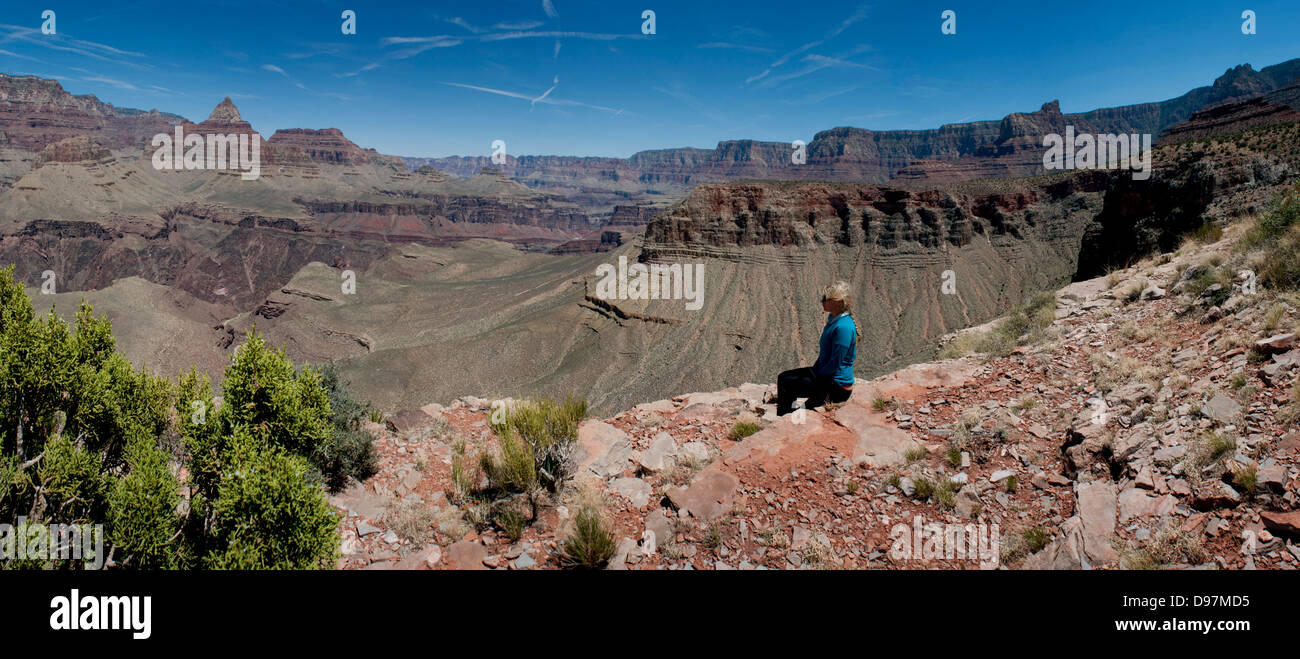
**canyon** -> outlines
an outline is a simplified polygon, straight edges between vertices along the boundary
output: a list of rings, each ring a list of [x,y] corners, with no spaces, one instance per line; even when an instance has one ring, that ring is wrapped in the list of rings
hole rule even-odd
[[[59,292],[38,299],[69,315],[83,298],[113,319],[126,356],[169,376],[197,367],[216,374],[245,334],[255,327],[298,362],[337,363],[360,394],[388,411],[465,394],[526,397],[543,391],[578,392],[602,413],[683,391],[714,390],[812,362],[822,317],[815,299],[824,282],[841,277],[855,282],[862,330],[858,372],[875,375],[932,355],[941,336],[995,317],[1038,291],[1057,288],[1172,246],[1196,226],[1257,213],[1298,170],[1292,62],[1256,71],[1246,65],[1174,101],[1066,116],[1053,102],[1038,112],[926,131],[825,130],[810,144],[807,169],[789,170],[787,145],[746,142],[639,154],[630,159],[524,158],[497,168],[475,161],[417,162],[361,148],[336,129],[279,129],[262,142],[263,168],[257,181],[242,181],[235,171],[166,171],[150,166],[149,131],[260,136],[225,98],[204,121],[124,110],[63,92],[56,82],[9,76],[0,79],[0,128],[6,136],[0,195],[0,261],[35,289],[44,271],[56,272]],[[1161,132],[1149,181],[1113,169],[1041,173],[1041,134],[1069,125],[1101,132]],[[681,299],[606,299],[596,293],[600,268],[624,260],[645,264],[705,264],[703,308],[691,311]],[[956,294],[941,290],[945,272],[955,279]],[[49,118],[61,111],[76,120],[63,125]]]
[[[532,188],[564,194],[600,218],[610,214],[614,205],[631,202],[659,206],[683,195],[695,185],[747,179],[780,179],[880,183],[895,181],[938,183],[989,178],[1034,176],[1049,173],[1042,168],[1043,136],[1064,133],[1068,124],[1080,133],[1158,135],[1191,118],[1199,110],[1223,103],[1266,95],[1268,102],[1300,109],[1300,60],[1291,60],[1255,71],[1249,64],[1233,67],[1208,86],[1198,88],[1170,100],[1063,114],[1058,101],[1046,102],[1038,111],[1009,114],[1002,119],[945,125],[937,129],[876,131],[853,127],[838,127],[818,132],[808,144],[805,164],[793,164],[791,143],[736,140],[719,142],[714,148],[673,148],[638,152],[627,158],[551,156],[508,156],[504,165],[494,165],[486,155],[431,158],[405,157],[408,167],[431,166],[457,176],[469,176],[489,166]]]

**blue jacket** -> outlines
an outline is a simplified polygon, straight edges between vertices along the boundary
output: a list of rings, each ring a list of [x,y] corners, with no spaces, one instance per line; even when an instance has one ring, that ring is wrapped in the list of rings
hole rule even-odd
[[[851,316],[847,314],[836,316],[829,316],[820,338],[820,350],[818,358],[812,369],[816,375],[829,377],[836,385],[850,385],[854,383],[853,366],[856,355],[856,344],[857,328]]]

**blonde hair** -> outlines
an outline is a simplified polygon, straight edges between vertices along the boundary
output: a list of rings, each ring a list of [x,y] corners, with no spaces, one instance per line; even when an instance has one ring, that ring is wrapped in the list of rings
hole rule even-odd
[[[842,303],[842,313],[851,313],[853,309],[852,296],[852,289],[848,282],[839,280],[825,287],[823,292],[822,299],[830,301],[837,301]]]

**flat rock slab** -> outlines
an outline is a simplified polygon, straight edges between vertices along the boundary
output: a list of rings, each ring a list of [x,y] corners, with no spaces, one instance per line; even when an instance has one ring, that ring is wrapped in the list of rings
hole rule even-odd
[[[1218,393],[1205,403],[1201,410],[1205,416],[1223,424],[1231,424],[1240,414],[1242,409],[1240,404],[1222,393]]]
[[[884,417],[856,404],[848,404],[834,411],[836,421],[850,431],[857,438],[851,456],[854,464],[860,465],[864,464],[874,468],[906,465],[907,461],[905,456],[906,452],[920,447],[920,443],[904,431],[882,422]]]
[[[692,393],[679,397],[681,401],[683,410],[695,405],[702,405],[706,406],[719,405],[733,401],[739,400],[741,404],[746,403],[739,389],[733,387],[716,392],[700,392]]]
[[[393,567],[393,569],[404,570],[423,570],[430,569],[441,560],[442,550],[440,546],[436,545],[432,546],[419,551],[414,552],[398,561]]]
[[[1259,340],[1254,343],[1254,348],[1256,351],[1266,355],[1286,352],[1292,349],[1296,344],[1296,335],[1293,333],[1285,333]]]
[[[761,404],[775,398],[776,392],[776,386],[773,384],[764,384],[744,383],[738,387],[741,396],[752,402],[756,401]]]
[[[1257,472],[1259,485],[1280,494],[1285,491],[1286,475],[1286,469],[1280,464],[1275,464],[1267,467],[1260,467]]]
[[[367,491],[361,483],[354,482],[352,486],[337,494],[329,496],[329,500],[332,505],[348,510],[362,518],[379,519],[386,512],[389,504],[390,498]]]
[[[1119,510],[1119,521],[1124,522],[1134,518],[1138,518],[1151,515],[1165,516],[1173,513],[1178,499],[1170,495],[1154,496],[1141,489],[1131,488],[1119,494],[1118,498]]]
[[[1082,524],[1083,551],[1094,566],[1115,561],[1118,557],[1110,544],[1114,534],[1116,523],[1117,494],[1114,485],[1108,482],[1095,481],[1075,485],[1078,505],[1078,515]]]
[[[735,416],[750,409],[750,405],[748,401],[738,398],[731,398],[718,402],[704,402],[690,403],[690,398],[683,405],[683,409],[677,413],[676,418],[681,419],[700,421],[720,420]]]
[[[1241,502],[1241,496],[1233,487],[1221,481],[1212,481],[1192,489],[1192,497],[1191,504],[1193,508],[1204,511],[1209,510],[1234,507]]]
[[[624,462],[631,457],[632,448],[630,438],[627,434],[602,420],[592,419],[582,423],[578,430],[577,453],[577,468],[579,472],[590,469],[603,477],[615,473],[621,473],[622,469],[620,462]],[[617,467],[617,472],[612,471]]]
[[[1106,277],[1098,277],[1092,279],[1074,282],[1063,288],[1058,291],[1059,298],[1071,302],[1082,302],[1109,289]]]
[[[1277,365],[1281,368],[1288,369],[1300,364],[1300,349],[1294,349],[1282,354],[1276,354],[1272,356],[1272,363]]]
[[[676,451],[676,443],[672,436],[665,432],[658,432],[647,449],[634,456],[635,460],[644,471],[651,473],[656,473],[664,470],[670,465],[671,459]]]
[[[965,358],[929,363],[915,364],[863,384],[856,385],[850,401],[869,408],[876,397],[889,398],[896,396],[904,400],[915,397],[923,390],[936,387],[954,387],[967,383],[982,367],[972,359]]]
[[[640,478],[618,478],[613,481],[610,488],[613,492],[629,500],[635,508],[642,508],[648,504],[652,491],[650,485]]]
[[[843,456],[851,455],[857,442],[856,437],[843,427],[832,422],[817,411],[807,410],[802,415],[803,422],[798,424],[799,415],[793,414],[782,416],[762,430],[748,437],[722,454],[722,463],[728,466],[753,463],[766,473],[785,473],[790,468],[819,462],[828,455],[837,454]]]
[[[408,435],[423,428],[430,426],[434,420],[430,415],[419,409],[405,409],[397,412],[386,419],[386,427],[392,432],[402,435]]]
[[[688,487],[674,488],[668,492],[668,496],[672,503],[680,509],[689,511],[691,515],[705,521],[712,521],[722,516],[733,506],[740,483],[736,477],[715,465],[702,470]]]
[[[673,541],[674,537],[674,529],[673,522],[664,513],[661,509],[657,509],[647,515],[644,521],[646,530],[654,533],[656,546],[661,547],[666,545]]]
[[[1295,536],[1300,536],[1300,511],[1280,512],[1265,511],[1260,513],[1260,517],[1266,528],[1275,533],[1283,533]]]
[[[666,414],[674,412],[679,405],[674,401],[665,399],[648,403],[641,404],[634,407],[634,411],[641,412],[654,412],[660,414]]]
[[[1046,547],[1026,559],[1020,569],[1037,570],[1066,570],[1091,569],[1092,565],[1086,553],[1082,519],[1073,515],[1062,524],[1060,536]]]
[[[450,569],[465,570],[482,570],[487,569],[482,561],[488,557],[484,547],[477,542],[466,540],[462,540],[448,547],[445,556],[446,563]]]

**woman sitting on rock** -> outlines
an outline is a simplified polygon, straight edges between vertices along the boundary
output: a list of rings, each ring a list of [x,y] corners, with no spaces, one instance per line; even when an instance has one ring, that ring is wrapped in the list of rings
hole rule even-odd
[[[835,403],[846,401],[851,395],[854,382],[853,365],[856,355],[857,328],[852,316],[851,288],[847,282],[838,281],[825,288],[821,299],[823,310],[829,315],[820,339],[819,355],[813,366],[785,371],[779,375],[777,385],[777,415],[792,413],[795,399],[807,398],[806,408],[820,407],[828,402]]]

